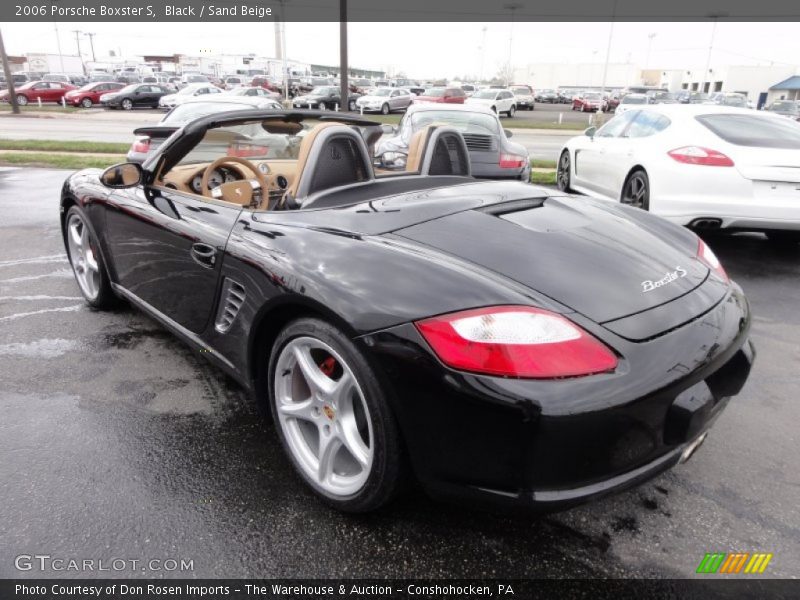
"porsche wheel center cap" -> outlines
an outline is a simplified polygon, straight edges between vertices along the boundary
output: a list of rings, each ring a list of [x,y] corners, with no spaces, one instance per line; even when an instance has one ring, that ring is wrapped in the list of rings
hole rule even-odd
[[[328,405],[327,404],[323,406],[322,410],[326,417],[330,420],[334,420],[335,414],[334,410]]]

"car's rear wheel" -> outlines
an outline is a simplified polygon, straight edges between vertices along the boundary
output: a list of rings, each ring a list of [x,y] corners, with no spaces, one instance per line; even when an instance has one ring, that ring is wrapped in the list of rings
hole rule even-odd
[[[28,98],[24,95],[21,94],[17,95],[17,102],[20,106],[24,106],[28,104]]]
[[[637,169],[630,174],[623,186],[621,198],[621,202],[630,206],[644,210],[649,210],[649,179],[646,173],[643,169]]]
[[[311,318],[303,318],[292,322],[279,334],[273,346],[268,372],[271,411],[283,446],[296,470],[316,494],[335,508],[350,512],[366,512],[378,508],[395,496],[403,479],[403,459],[399,433],[382,386],[363,355],[347,336],[327,322]]]
[[[557,186],[559,190],[566,192],[571,192],[571,164],[570,155],[568,150],[564,150],[559,159],[557,170]]]
[[[386,103],[384,103],[381,108],[381,114],[386,115],[388,115],[390,112],[390,108],[388,104]]]
[[[85,215],[76,205],[69,209],[65,221],[65,233],[67,244],[68,257],[81,292],[89,305],[95,308],[101,309],[110,308],[116,304],[117,299],[113,292],[98,246],[97,240],[88,225]]]
[[[327,110],[327,106],[324,102],[320,102],[318,105],[318,109],[321,111],[323,111]]]
[[[121,107],[125,110],[130,110],[133,108],[133,104],[131,100],[127,98],[126,98],[121,101]]]
[[[779,244],[793,245],[794,244],[800,243],[800,231],[773,230],[766,232],[767,238],[772,242]]]
[[[356,108],[356,103],[354,100],[350,100],[348,103],[348,110],[352,112],[356,111],[357,107]]]
[[[93,104],[93,103],[90,97],[86,97],[81,100],[81,105],[85,108],[91,108]]]

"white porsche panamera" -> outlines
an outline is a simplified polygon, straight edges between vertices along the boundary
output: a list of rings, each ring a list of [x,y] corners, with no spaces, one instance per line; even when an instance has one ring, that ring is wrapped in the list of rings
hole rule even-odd
[[[599,129],[590,128],[582,135],[569,140],[559,155],[557,182],[562,191],[577,191],[597,198],[629,204],[650,211],[676,223],[700,229],[717,229],[763,231],[772,239],[780,241],[800,241],[800,124],[785,118],[752,110],[710,105],[664,105],[637,107],[613,118]]]

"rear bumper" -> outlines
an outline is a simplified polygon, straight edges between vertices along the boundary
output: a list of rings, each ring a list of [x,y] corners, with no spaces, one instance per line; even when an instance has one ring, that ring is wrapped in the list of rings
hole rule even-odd
[[[365,346],[390,380],[394,405],[417,477],[431,496],[474,504],[528,510],[558,510],[640,484],[678,463],[685,450],[711,427],[730,399],[746,383],[755,354],[749,339],[749,309],[741,291],[734,287],[715,308],[689,324],[645,342],[633,344],[573,314],[571,318],[622,354],[616,373],[553,381],[506,379],[459,373],[440,365],[412,325],[405,325],[365,337]]]

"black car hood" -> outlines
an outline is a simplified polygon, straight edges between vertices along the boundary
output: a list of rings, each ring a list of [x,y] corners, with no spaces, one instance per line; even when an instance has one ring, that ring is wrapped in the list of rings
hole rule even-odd
[[[527,204],[523,201],[480,207],[448,215],[396,231],[398,235],[484,267],[516,281],[565,305],[599,323],[603,323],[654,308],[688,294],[708,278],[708,268],[695,258],[697,247],[655,233],[632,220],[589,201],[565,197],[553,197],[541,202]]]

